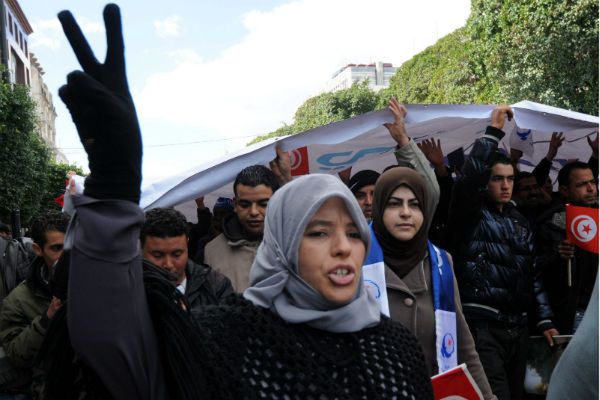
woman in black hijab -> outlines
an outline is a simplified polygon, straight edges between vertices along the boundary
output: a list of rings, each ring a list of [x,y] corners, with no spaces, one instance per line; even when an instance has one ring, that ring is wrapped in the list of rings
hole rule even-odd
[[[366,265],[370,263],[384,270],[387,297],[381,296],[382,310],[389,308],[390,317],[404,325],[416,335],[422,348],[431,376],[440,373],[465,362],[486,400],[494,398],[474,345],[473,339],[463,316],[458,290],[452,269],[451,256],[428,241],[428,232],[439,198],[439,188],[435,177],[426,159],[415,143],[408,138],[404,124],[406,109],[393,100],[389,107],[396,117],[395,124],[385,124],[399,145],[396,155],[400,163],[410,167],[394,167],[383,173],[377,181],[374,190],[372,233],[372,246]]]

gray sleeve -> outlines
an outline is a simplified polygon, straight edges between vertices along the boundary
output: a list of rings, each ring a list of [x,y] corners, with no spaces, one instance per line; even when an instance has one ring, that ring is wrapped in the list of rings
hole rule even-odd
[[[68,328],[74,351],[95,371],[115,399],[163,399],[167,397],[163,373],[160,364],[159,349],[146,301],[143,283],[142,267],[138,246],[139,231],[143,218],[143,212],[135,203],[119,200],[96,200],[81,196],[74,199],[76,211],[67,233],[65,247],[71,250],[71,260],[68,296]]]
[[[413,140],[411,140],[408,144],[396,150],[395,154],[398,164],[402,166],[408,166],[419,172],[424,178],[426,182],[428,194],[428,204],[425,205],[424,211],[425,215],[434,216],[440,197],[440,188],[434,172],[429,162]]]

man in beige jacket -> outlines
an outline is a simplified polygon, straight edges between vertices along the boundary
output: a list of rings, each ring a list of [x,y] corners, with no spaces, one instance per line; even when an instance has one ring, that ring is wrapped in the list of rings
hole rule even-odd
[[[262,240],[266,208],[269,200],[273,194],[287,179],[281,175],[289,177],[289,158],[278,149],[278,157],[271,165],[271,169],[261,165],[255,165],[244,168],[237,176],[234,182],[234,213],[223,221],[223,232],[205,246],[205,263],[224,275],[231,280],[234,290],[241,293],[249,286],[249,273],[259,245]],[[274,163],[287,165],[282,174]]]

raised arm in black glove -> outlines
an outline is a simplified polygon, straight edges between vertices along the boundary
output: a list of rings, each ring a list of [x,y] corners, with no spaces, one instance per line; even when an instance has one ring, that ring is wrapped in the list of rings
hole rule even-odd
[[[139,203],[140,195],[142,153],[141,135],[134,104],[129,90],[126,76],[120,10],[115,4],[110,4],[105,7],[103,14],[106,28],[107,52],[104,64],[98,62],[72,14],[68,11],[61,12],[58,16],[66,35],[83,70],[71,72],[67,77],[67,84],[60,88],[59,95],[69,110],[76,126],[82,143],[88,155],[90,175],[86,180],[84,194],[99,199],[121,199]]]

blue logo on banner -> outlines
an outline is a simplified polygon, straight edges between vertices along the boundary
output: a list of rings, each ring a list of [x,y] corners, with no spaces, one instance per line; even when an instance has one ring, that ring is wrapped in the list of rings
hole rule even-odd
[[[528,137],[531,133],[532,131],[531,129],[527,130],[522,130],[521,132],[518,128],[517,130],[517,134],[518,136],[522,141],[526,141]]]
[[[450,358],[453,353],[454,353],[455,349],[455,341],[453,337],[450,333],[446,333],[443,338],[441,349],[442,356],[445,358]]]
[[[394,146],[390,147],[375,147],[363,149],[355,152],[351,151],[344,152],[328,153],[319,156],[316,161],[319,165],[319,170],[339,170],[344,169],[352,165],[367,155],[374,154],[380,155],[388,152],[394,149]]]
[[[379,287],[375,282],[371,280],[365,279],[364,282],[368,291],[372,294],[375,299],[379,299],[381,295],[381,291]]]

